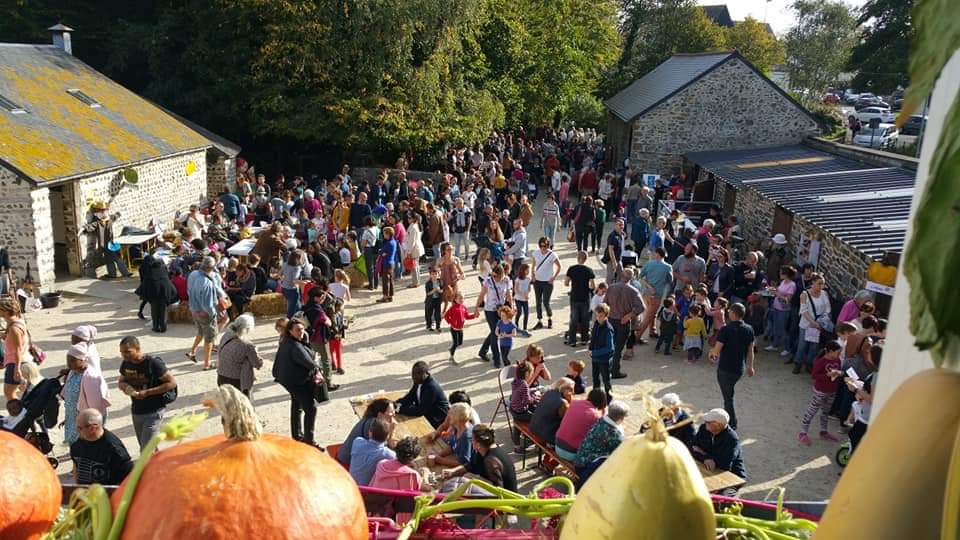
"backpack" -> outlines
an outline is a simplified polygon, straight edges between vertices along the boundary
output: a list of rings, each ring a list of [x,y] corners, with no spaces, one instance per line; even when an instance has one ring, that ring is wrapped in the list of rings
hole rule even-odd
[[[161,400],[164,406],[166,406],[175,402],[178,396],[178,387],[174,386],[172,389],[165,392],[161,395]],[[159,380],[149,368],[149,366],[152,364],[148,363],[148,372],[149,387],[153,387],[159,385]]]

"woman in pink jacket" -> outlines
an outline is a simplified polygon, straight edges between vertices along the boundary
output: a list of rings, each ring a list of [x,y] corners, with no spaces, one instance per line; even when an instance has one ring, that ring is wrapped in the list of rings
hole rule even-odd
[[[78,437],[76,429],[76,418],[80,410],[91,408],[100,411],[105,423],[107,416],[107,409],[110,405],[108,385],[100,370],[94,367],[89,360],[89,350],[86,343],[79,343],[71,346],[67,353],[67,364],[69,369],[65,370],[66,380],[61,394],[65,403],[65,439],[72,444]]]

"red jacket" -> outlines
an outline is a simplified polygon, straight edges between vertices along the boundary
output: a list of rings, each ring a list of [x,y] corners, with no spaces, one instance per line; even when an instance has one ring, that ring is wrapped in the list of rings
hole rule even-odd
[[[453,303],[444,315],[444,319],[453,329],[462,330],[464,327],[466,320],[477,318],[477,314],[469,312],[464,304]]]

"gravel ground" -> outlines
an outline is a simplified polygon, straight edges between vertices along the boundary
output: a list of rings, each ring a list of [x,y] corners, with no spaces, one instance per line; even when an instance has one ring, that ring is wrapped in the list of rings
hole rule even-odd
[[[392,304],[375,304],[379,294],[357,289],[347,311],[356,318],[344,342],[344,375],[335,379],[341,386],[330,401],[318,406],[317,439],[321,444],[340,443],[356,420],[348,402],[349,398],[370,392],[402,390],[410,387],[409,367],[417,360],[428,361],[437,380],[448,393],[458,389],[468,391],[483,421],[490,420],[499,397],[496,371],[475,356],[487,330],[481,319],[468,322],[463,348],[458,353],[460,366],[448,362],[449,333],[427,333],[424,326],[421,289],[407,289],[405,277]],[[138,451],[129,415],[129,401],[116,387],[120,357],[117,348],[120,337],[132,334],[140,337],[144,351],[163,358],[179,383],[179,397],[170,412],[199,411],[203,393],[215,386],[215,371],[204,371],[183,356],[192,342],[193,326],[172,324],[166,335],[150,333],[150,323],[136,318],[135,279],[106,282],[75,278],[57,285],[66,292],[60,307],[27,314],[33,338],[49,352],[43,375],[52,377],[64,366],[70,331],[77,325],[92,323],[100,329],[98,342],[113,401],[106,427],[118,435],[132,453]],[[793,375],[777,355],[759,353],[756,377],[741,380],[736,390],[744,457],[750,480],[740,493],[747,498],[763,499],[771,488],[783,486],[791,500],[820,500],[827,499],[837,479],[838,468],[831,461],[838,444],[815,440],[811,448],[798,445],[796,435],[800,418],[810,396],[811,382],[807,375]],[[651,345],[637,347],[633,359],[622,364],[629,378],[614,382],[614,395],[632,399],[644,392],[675,391],[700,413],[722,404],[713,366],[704,362],[689,366],[679,354],[670,358],[653,354]],[[277,342],[272,319],[259,319],[253,336],[266,361],[255,386],[254,403],[269,432],[289,434],[289,402],[286,392],[269,376]],[[514,357],[529,343],[540,343],[547,352],[549,366],[555,377],[563,374],[568,361],[577,357],[590,364],[585,348],[571,349],[561,343],[568,314],[566,289],[559,279],[554,295],[554,328],[535,331],[531,337],[516,340]],[[60,429],[52,432],[56,454],[64,459],[57,472],[67,481],[71,467]],[[466,283],[461,289],[471,307],[480,285],[468,262]],[[562,240],[557,247],[564,269],[575,262],[574,245]],[[208,418],[194,434],[199,437],[220,432],[220,422]],[[495,420],[500,441],[510,441],[502,412]],[[526,485],[539,474],[529,466],[520,476]],[[540,233],[539,225],[531,225],[531,246]],[[599,261],[592,256],[589,262],[603,277]],[[836,431],[838,422],[831,420],[831,429]]]

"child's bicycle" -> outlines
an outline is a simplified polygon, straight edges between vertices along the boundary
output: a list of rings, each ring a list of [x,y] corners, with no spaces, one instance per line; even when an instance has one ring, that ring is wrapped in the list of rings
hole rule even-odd
[[[848,464],[851,454],[852,446],[849,440],[841,445],[838,449],[835,455],[835,460],[838,465],[843,468]]]

